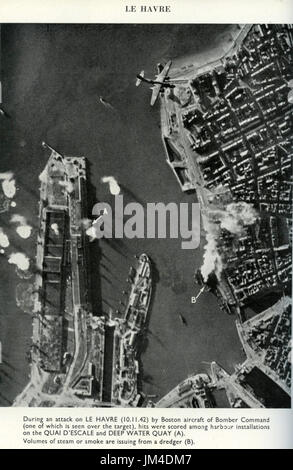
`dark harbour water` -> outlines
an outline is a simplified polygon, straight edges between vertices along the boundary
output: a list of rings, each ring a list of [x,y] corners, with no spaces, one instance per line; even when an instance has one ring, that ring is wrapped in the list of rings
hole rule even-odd
[[[99,200],[112,202],[107,186],[99,182],[102,176],[114,175],[118,180],[126,202],[135,200],[145,204],[149,202],[195,202],[195,196],[183,194],[166,163],[160,136],[158,107],[149,107],[150,93],[147,87],[135,88],[135,74],[144,68],[146,75],[153,75],[156,62],[178,57],[211,46],[226,26],[181,25],[89,25],[3,25],[2,30],[2,77],[4,106],[10,117],[0,119],[1,136],[0,171],[13,170],[17,180],[16,208],[1,216],[1,225],[9,235],[12,249],[24,251],[33,259],[35,252],[35,240],[37,228],[38,176],[46,164],[46,155],[41,146],[42,139],[63,154],[87,157],[91,165],[91,180]],[[199,291],[193,282],[193,271],[201,265],[204,238],[199,249],[192,251],[180,249],[180,239],[154,240],[123,240],[120,244],[99,243],[102,252],[101,285],[96,287],[102,291],[102,311],[119,308],[122,291],[127,287],[126,278],[135,253],[148,252],[158,272],[150,315],[149,329],[143,347],[142,362],[144,374],[142,385],[145,392],[160,397],[191,373],[207,370],[206,362],[216,360],[229,371],[244,359],[233,319],[220,310],[214,297],[208,293],[203,294],[194,308],[189,299]],[[7,407],[27,383],[29,370],[25,355],[30,343],[31,331],[31,317],[16,306],[15,291],[17,284],[23,281],[17,277],[14,267],[1,256],[0,283],[0,337],[3,347],[3,363],[0,367],[0,405]],[[34,228],[33,236],[27,240],[19,239],[8,223],[12,212],[23,213]],[[98,100],[101,94],[115,109],[106,109]],[[183,314],[187,321],[187,326],[181,324],[178,313]]]

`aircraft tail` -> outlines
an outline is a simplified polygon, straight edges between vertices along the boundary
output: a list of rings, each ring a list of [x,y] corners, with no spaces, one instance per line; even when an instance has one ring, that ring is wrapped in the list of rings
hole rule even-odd
[[[136,86],[139,86],[144,79],[144,71],[141,71],[140,74],[137,75]]]

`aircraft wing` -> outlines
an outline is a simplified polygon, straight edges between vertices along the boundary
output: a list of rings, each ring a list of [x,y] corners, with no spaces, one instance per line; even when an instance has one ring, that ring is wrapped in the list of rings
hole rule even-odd
[[[168,61],[161,72],[156,76],[156,80],[158,81],[162,81],[163,82],[167,75],[171,66],[172,62],[171,60],[169,61]]]
[[[164,82],[164,80],[166,77],[168,73],[172,63],[171,59],[164,67],[160,74],[159,73],[156,77],[156,81]],[[155,103],[159,95],[162,85],[160,84],[155,84],[152,88],[151,104],[152,107]]]
[[[152,88],[152,92],[151,101],[150,103],[152,107],[155,103],[159,95],[161,88],[161,84],[155,84]]]

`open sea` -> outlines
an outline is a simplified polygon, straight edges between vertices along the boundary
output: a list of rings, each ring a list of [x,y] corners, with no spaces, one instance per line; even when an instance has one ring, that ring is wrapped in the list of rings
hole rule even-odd
[[[90,178],[98,200],[113,203],[108,186],[100,182],[103,176],[114,176],[121,187],[125,202],[137,201],[144,205],[149,202],[196,202],[196,195],[182,193],[175,177],[167,165],[160,135],[159,104],[153,108],[149,107],[150,93],[148,87],[135,87],[135,75],[144,68],[146,76],[153,76],[158,62],[179,58],[210,48],[225,31],[226,25],[39,25],[2,25],[2,54],[1,59],[3,107],[7,113],[6,117],[0,116],[0,172],[13,170],[17,182],[16,207],[0,215],[0,225],[9,236],[10,245],[5,252],[22,251],[34,261],[36,236],[38,224],[39,175],[45,166],[48,154],[41,148],[41,142],[45,141],[63,155],[86,156],[90,164]],[[220,311],[215,297],[207,291],[203,293],[194,307],[190,298],[200,290],[193,280],[194,271],[201,266],[205,240],[203,232],[200,247],[194,251],[181,249],[181,239],[124,239],[116,243],[94,242],[92,262],[99,274],[93,280],[100,298],[98,314],[124,308],[119,302],[126,298],[121,294],[128,286],[126,279],[135,254],[146,252],[154,263],[154,288],[148,328],[142,347],[142,391],[159,399],[190,374],[206,371],[210,361],[215,360],[229,371],[244,359],[233,318]],[[26,356],[31,341],[32,319],[16,305],[16,289],[19,284],[29,284],[31,280],[20,279],[13,265],[9,264],[5,254],[0,259],[0,336],[3,362],[0,366],[0,406],[9,406],[28,382],[29,368]],[[14,213],[24,215],[33,229],[32,236],[25,240],[17,235],[9,220]],[[100,95],[112,106],[105,107],[99,102]],[[187,324],[183,325],[178,314],[183,314]]]

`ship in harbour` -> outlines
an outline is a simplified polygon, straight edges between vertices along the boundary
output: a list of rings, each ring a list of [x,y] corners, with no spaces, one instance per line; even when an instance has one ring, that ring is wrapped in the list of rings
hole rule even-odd
[[[89,262],[89,240],[87,229],[90,221],[87,217],[87,200],[86,159],[82,157],[64,157],[44,143],[44,147],[51,152],[46,166],[40,177],[39,229],[37,240],[36,268],[32,317],[33,325],[32,342],[30,352],[30,381],[21,394],[15,399],[14,406],[87,406],[91,407],[120,406],[138,406],[141,396],[138,390],[139,366],[139,341],[146,324],[152,289],[150,260],[145,253],[137,257],[136,266],[132,268],[129,296],[122,314],[115,317],[112,312],[108,315],[103,312],[93,310],[91,299],[91,276],[88,270]]]
[[[152,290],[151,267],[150,258],[145,254],[138,256],[137,267],[131,269],[130,276],[131,287],[125,309],[125,313],[122,319],[118,318],[106,325],[109,329],[112,325],[114,338],[113,343],[113,358],[111,396],[109,401],[121,406],[137,406],[143,397],[138,389],[138,380],[140,372],[139,357],[139,343],[146,326]],[[107,371],[111,370],[108,366]]]

